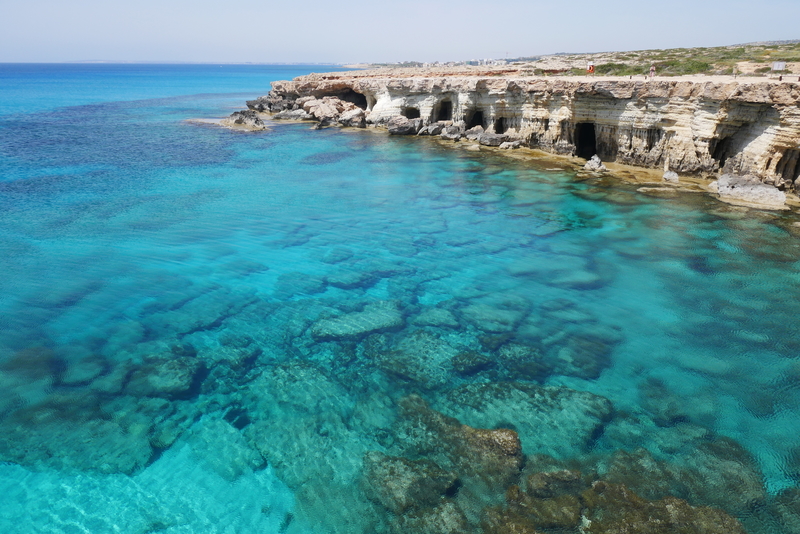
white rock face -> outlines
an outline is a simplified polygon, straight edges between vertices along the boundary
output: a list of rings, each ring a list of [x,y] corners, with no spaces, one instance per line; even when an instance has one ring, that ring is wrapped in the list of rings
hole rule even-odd
[[[736,200],[760,206],[783,209],[785,205],[786,197],[785,193],[770,185],[762,183],[754,177],[746,177],[724,174],[717,181],[718,193],[722,199]]]
[[[679,177],[677,173],[673,171],[669,171],[665,172],[662,178],[664,181],[672,183],[678,183],[679,181]]]
[[[584,170],[595,172],[602,172],[607,171],[607,169],[598,156],[594,155],[584,166]]]

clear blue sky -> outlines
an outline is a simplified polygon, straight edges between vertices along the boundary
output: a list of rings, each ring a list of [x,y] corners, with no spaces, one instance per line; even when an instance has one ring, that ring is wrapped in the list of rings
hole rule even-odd
[[[0,5],[0,62],[55,62],[93,60],[224,62],[372,62],[413,60],[424,61],[511,57],[561,52],[581,52],[723,45],[765,40],[800,39],[800,0],[723,1],[691,0],[644,2],[640,0],[568,1],[509,0],[493,2],[485,0],[413,0],[389,3],[378,0],[305,1],[203,0],[4,0]]]

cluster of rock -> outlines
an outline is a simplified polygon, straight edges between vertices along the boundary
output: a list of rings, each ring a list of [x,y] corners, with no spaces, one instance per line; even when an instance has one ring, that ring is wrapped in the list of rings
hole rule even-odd
[[[248,101],[249,110],[255,112],[278,111],[271,118],[278,120],[310,120],[317,121],[322,126],[330,125],[338,123],[343,126],[362,128],[366,127],[366,115],[363,109],[350,102],[345,101],[335,96],[326,96],[318,98],[313,96],[305,96],[291,101],[285,100],[276,101],[264,97],[254,101]]]

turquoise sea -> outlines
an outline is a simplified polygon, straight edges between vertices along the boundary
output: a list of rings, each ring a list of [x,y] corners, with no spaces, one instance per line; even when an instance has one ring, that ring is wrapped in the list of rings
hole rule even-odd
[[[618,179],[581,174],[568,164],[503,157],[493,152],[472,152],[425,139],[391,138],[383,131],[311,130],[309,124],[274,123],[267,132],[244,133],[194,121],[224,117],[269,90],[269,82],[332,67],[236,65],[0,65],[0,501],[0,533],[359,533],[530,532],[553,533],[723,532],[696,524],[695,511],[709,505],[739,519],[749,533],[800,533],[800,217],[734,207],[697,193],[657,199]],[[657,517],[669,495],[688,501],[691,517],[666,526],[642,526],[639,516]],[[598,483],[626,485],[625,498],[602,497]],[[505,440],[511,433],[516,430],[524,457]]]

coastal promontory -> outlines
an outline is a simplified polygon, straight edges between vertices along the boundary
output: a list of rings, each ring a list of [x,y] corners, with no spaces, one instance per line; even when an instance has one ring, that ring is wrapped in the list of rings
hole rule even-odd
[[[793,75],[792,80],[722,76],[667,77],[588,77],[534,76],[511,69],[459,69],[387,68],[310,75],[273,83],[269,94],[247,103],[252,111],[273,113],[275,118],[306,119],[328,124],[388,127],[393,134],[439,135],[453,141],[468,137],[490,146],[535,148],[552,153],[589,159],[596,154],[601,160],[711,178],[728,173],[788,191],[800,189],[800,81]]]

